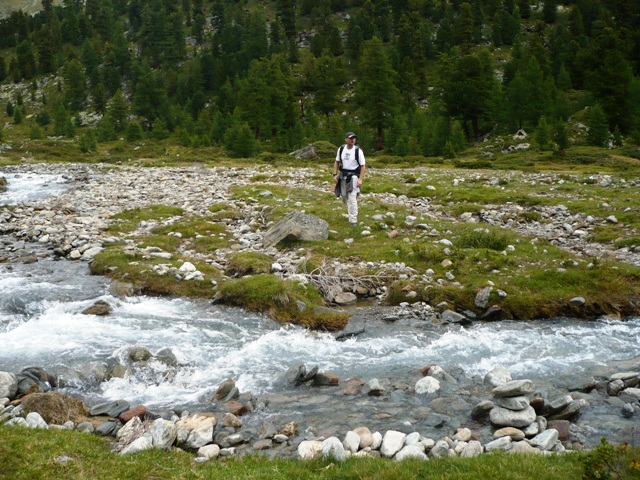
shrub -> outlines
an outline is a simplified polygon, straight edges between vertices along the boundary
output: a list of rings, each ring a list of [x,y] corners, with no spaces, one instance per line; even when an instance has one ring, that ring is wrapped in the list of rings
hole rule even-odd
[[[473,230],[468,230],[462,233],[455,241],[456,246],[463,248],[490,249],[491,250],[502,251],[507,247],[510,241],[510,235],[507,231],[490,230],[482,228],[478,228]]]

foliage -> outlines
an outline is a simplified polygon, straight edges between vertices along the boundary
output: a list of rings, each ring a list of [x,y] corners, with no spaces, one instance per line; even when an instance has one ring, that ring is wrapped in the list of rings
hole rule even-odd
[[[585,454],[581,459],[584,466],[584,470],[583,479],[598,479],[602,480],[627,479],[636,479],[640,478],[640,457],[635,449],[631,449],[627,443],[616,445],[611,444],[603,437],[599,445]]]
[[[273,261],[268,255],[257,252],[241,252],[235,254],[229,258],[226,268],[225,273],[230,276],[242,277],[249,274],[263,274],[271,272],[271,265]]]

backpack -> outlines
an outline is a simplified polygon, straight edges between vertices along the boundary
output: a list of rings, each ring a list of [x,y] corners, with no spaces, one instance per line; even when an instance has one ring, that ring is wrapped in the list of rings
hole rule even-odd
[[[355,145],[355,158],[360,168],[361,166],[359,159],[359,153],[360,149],[358,145]],[[339,154],[338,156],[340,159],[341,160],[342,153],[345,147],[345,145],[342,145],[339,150]],[[339,162],[342,163],[342,161]]]

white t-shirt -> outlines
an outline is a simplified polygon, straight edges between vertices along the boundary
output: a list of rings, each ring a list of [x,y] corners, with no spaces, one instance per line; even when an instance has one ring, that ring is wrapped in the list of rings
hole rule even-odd
[[[346,170],[355,170],[361,165],[365,165],[365,157],[362,150],[355,146],[350,149],[345,145],[342,151],[342,158],[340,158],[340,148],[336,155],[336,162],[342,161],[342,168]],[[360,149],[359,150],[358,156],[359,158],[359,164],[355,157],[356,148]]]

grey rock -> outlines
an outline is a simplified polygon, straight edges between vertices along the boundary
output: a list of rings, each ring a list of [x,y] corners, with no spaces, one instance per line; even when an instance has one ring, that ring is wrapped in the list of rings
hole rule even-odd
[[[213,400],[221,400],[225,399],[231,393],[235,387],[235,382],[232,378],[228,378],[222,382],[217,389],[213,396]]]
[[[548,451],[552,449],[556,443],[558,439],[558,431],[554,429],[547,429],[528,441],[533,446]]]
[[[585,297],[575,297],[571,299],[570,299],[569,303],[573,306],[577,306],[577,307],[585,305],[586,301],[584,298]]]
[[[124,448],[120,453],[123,455],[136,453],[142,451],[150,449],[153,447],[152,440],[149,436],[143,435],[135,440]]]
[[[525,396],[519,396],[515,397],[509,397],[499,398],[498,401],[499,406],[511,410],[516,411],[520,411],[525,409],[530,406],[528,398]]]
[[[512,444],[512,439],[508,436],[504,436],[490,442],[485,445],[485,451],[488,452],[499,450],[507,451],[511,448]]]
[[[118,423],[109,421],[101,424],[95,429],[95,433],[101,436],[106,436],[114,434]],[[79,430],[80,425],[79,423],[78,428]],[[88,423],[90,422],[85,422]]]
[[[512,381],[511,373],[507,368],[501,365],[497,365],[490,371],[485,375],[484,379],[484,383],[493,387],[497,387],[505,384]]]
[[[290,238],[307,241],[327,240],[329,232],[328,222],[315,216],[295,211],[285,217],[264,234],[263,243],[266,247],[272,246],[285,239]]]
[[[515,380],[511,381],[499,386],[495,387],[492,392],[494,396],[499,398],[504,397],[513,397],[523,395],[532,394],[534,390],[533,382],[530,380],[524,379],[526,380]]]
[[[487,306],[491,292],[494,289],[490,286],[487,286],[480,289],[477,294],[474,302],[477,307],[483,309]]]
[[[441,320],[445,323],[467,323],[471,321],[463,315],[448,309],[441,312]]]
[[[434,458],[441,458],[448,457],[450,448],[448,443],[443,440],[438,440],[433,447],[429,452],[429,457]]]
[[[482,444],[478,441],[472,440],[466,445],[460,453],[460,457],[467,458],[474,457],[479,455],[483,453],[483,448]]]
[[[509,410],[501,407],[496,407],[490,411],[490,420],[493,425],[500,426],[509,426],[519,428],[528,426],[536,420],[536,414],[534,409],[530,406],[524,410],[518,411]]]
[[[173,445],[177,438],[177,427],[173,422],[158,417],[150,426],[148,432],[151,437],[153,446],[160,449],[167,449]]]
[[[476,420],[484,418],[489,415],[489,412],[496,406],[493,402],[489,400],[485,400],[478,403],[473,409],[471,413],[471,417]]]
[[[97,430],[91,422],[85,421],[86,422],[81,422],[77,425],[76,430],[80,432],[87,433],[97,433],[103,436],[105,436],[98,432],[97,431]],[[112,425],[112,429],[116,426],[115,422],[104,422],[107,423],[111,423]],[[101,426],[103,425],[102,423]]]
[[[48,429],[48,425],[39,413],[35,412],[31,412],[26,416],[27,426],[30,428],[37,428]]]
[[[130,409],[130,403],[124,400],[117,400],[119,401],[106,402],[95,405],[90,408],[90,415],[94,416],[105,415],[116,418],[122,413]]]

